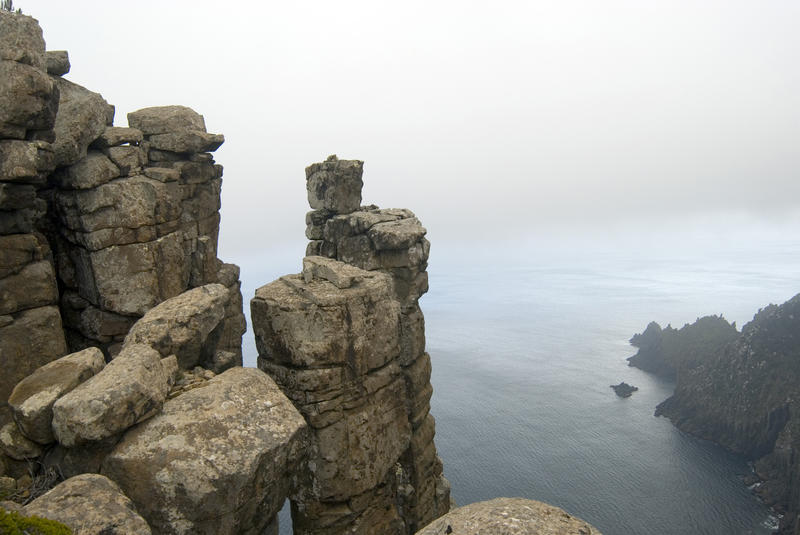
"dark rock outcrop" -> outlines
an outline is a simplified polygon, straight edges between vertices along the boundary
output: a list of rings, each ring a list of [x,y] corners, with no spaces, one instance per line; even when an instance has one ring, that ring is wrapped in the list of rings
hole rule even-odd
[[[722,347],[736,338],[739,334],[734,324],[730,324],[721,316],[705,316],[677,330],[668,325],[663,331],[657,322],[651,322],[643,332],[635,335],[630,339],[630,343],[639,349],[636,354],[628,359],[629,365],[673,380],[684,370],[690,369],[702,363]]]
[[[619,384],[610,386],[615,392],[617,396],[625,398],[630,397],[634,392],[638,391],[638,387],[633,386],[623,381]]]
[[[780,306],[771,305],[758,312],[752,321],[745,325],[740,336],[718,350],[702,363],[679,375],[674,395],[656,407],[656,415],[668,416],[676,426],[699,437],[713,441],[732,451],[754,459],[757,474],[765,480],[758,491],[768,504],[785,513],[781,523],[781,533],[797,533],[800,504],[800,398],[800,294]]]

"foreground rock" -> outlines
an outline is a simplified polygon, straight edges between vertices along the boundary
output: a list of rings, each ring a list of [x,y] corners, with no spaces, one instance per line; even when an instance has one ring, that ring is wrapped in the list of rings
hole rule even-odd
[[[85,474],[68,479],[24,507],[24,513],[55,520],[69,527],[74,535],[151,535],[150,528],[143,518],[137,513],[134,505],[120,490],[114,482],[99,474]]]
[[[611,387],[615,392],[617,396],[624,398],[630,397],[634,392],[638,391],[638,387],[630,385],[625,382],[622,382],[616,385],[611,385]]]
[[[52,407],[58,399],[103,369],[105,363],[102,352],[95,347],[83,351],[71,354],[56,360],[38,369],[32,374],[17,384],[9,398],[15,421],[24,435],[41,444],[48,444],[55,440],[52,429]]]
[[[781,533],[794,534],[800,527],[798,516],[800,509],[800,422],[798,417],[800,394],[800,294],[780,306],[771,305],[758,312],[734,341],[717,350],[704,364],[679,375],[674,395],[657,407],[656,415],[668,416],[677,427],[702,438],[713,441],[730,450],[755,460],[756,473],[765,481],[757,490],[766,503],[784,514],[781,523]]]
[[[205,386],[189,391],[166,403],[160,414],[129,432],[104,462],[103,472],[118,483],[157,533],[244,534],[261,534],[283,505],[296,469],[302,465],[302,453],[306,445],[306,425],[302,417],[271,380],[259,370],[248,368],[233,368],[207,382]]]
[[[150,347],[139,344],[126,345],[120,354],[100,372],[58,400],[53,407],[53,431],[60,444],[70,447],[111,437],[155,414],[161,407],[170,389],[174,370],[168,362],[163,362],[160,354]]]
[[[416,535],[487,535],[491,534],[514,535],[601,535],[600,531],[584,521],[559,508],[537,501],[518,498],[498,498],[472,504],[454,509],[417,532]]]

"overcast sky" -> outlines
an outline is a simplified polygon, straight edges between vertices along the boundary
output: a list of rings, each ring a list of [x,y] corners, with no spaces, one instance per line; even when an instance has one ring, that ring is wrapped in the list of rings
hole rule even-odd
[[[752,220],[783,223],[798,220],[800,190],[800,2],[793,0],[734,1],[677,0],[482,2],[285,1],[267,2],[103,1],[17,0],[16,4],[41,22],[49,49],[68,49],[73,69],[66,77],[101,94],[117,108],[116,126],[126,126],[126,113],[146,106],[184,104],[203,114],[210,132],[225,134],[226,142],[214,157],[225,167],[221,251],[234,257],[285,242],[304,249],[305,166],[331,154],[365,160],[364,202],[415,210],[435,241],[490,236],[545,235],[560,227],[597,232],[620,226],[672,226],[709,218],[738,224]]]

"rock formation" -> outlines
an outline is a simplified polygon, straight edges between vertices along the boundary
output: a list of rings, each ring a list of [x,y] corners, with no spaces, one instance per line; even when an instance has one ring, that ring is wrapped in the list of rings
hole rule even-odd
[[[362,161],[331,158],[306,168],[308,199],[313,211],[306,216],[309,245],[301,274],[286,276],[257,290],[251,305],[260,368],[271,375],[304,416],[312,431],[306,477],[292,493],[294,533],[323,534],[354,533],[409,534],[450,509],[449,489],[433,441],[435,422],[429,412],[431,357],[425,352],[424,321],[417,299],[427,290],[427,262],[429,247],[424,228],[410,211],[361,206]]]
[[[679,428],[755,460],[756,473],[765,481],[757,490],[768,504],[785,513],[781,523],[781,533],[796,534],[800,528],[800,460],[800,421],[798,417],[800,394],[800,294],[780,306],[771,305],[760,311],[742,330],[741,335],[717,351],[704,363],[679,376],[674,395],[657,407],[656,414],[669,417]]]
[[[638,387],[633,386],[623,381],[616,385],[609,385],[615,392],[617,396],[624,398],[630,397],[634,392],[638,391]]]
[[[518,498],[497,498],[482,502],[478,502],[454,509],[417,532],[416,535],[475,535],[492,534],[515,535],[601,535],[600,531],[589,524],[559,508],[537,501]]]
[[[638,348],[638,352],[628,359],[629,365],[667,378],[674,379],[684,372],[701,364],[722,347],[736,338],[738,334],[735,324],[730,324],[721,316],[705,316],[677,330],[668,325],[663,331],[658,323],[652,321],[643,332],[635,334],[630,340],[631,344]]]

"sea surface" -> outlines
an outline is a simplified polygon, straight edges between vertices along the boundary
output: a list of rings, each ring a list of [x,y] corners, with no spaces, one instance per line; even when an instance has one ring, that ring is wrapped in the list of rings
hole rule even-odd
[[[521,242],[471,244],[467,247],[434,245],[429,268],[430,290],[420,301],[426,318],[427,348],[433,363],[432,412],[436,419],[436,444],[458,505],[502,496],[531,498],[557,505],[593,524],[606,535],[767,534],[778,520],[748,489],[741,479],[751,471],[746,460],[677,430],[667,419],[653,417],[654,407],[672,393],[673,383],[628,366],[625,359],[636,352],[627,340],[653,320],[678,327],[703,315],[722,313],[741,328],[761,306],[785,301],[800,291],[800,241],[788,237],[779,239],[692,243],[690,247],[626,247],[619,243],[606,247],[595,242],[591,247],[545,246]],[[242,265],[246,303],[254,287],[273,279],[258,278],[269,270],[261,265]],[[609,386],[623,380],[640,388],[629,399],[618,398]],[[246,364],[255,365],[251,332],[246,335]],[[291,533],[287,511],[282,512],[281,533]]]

